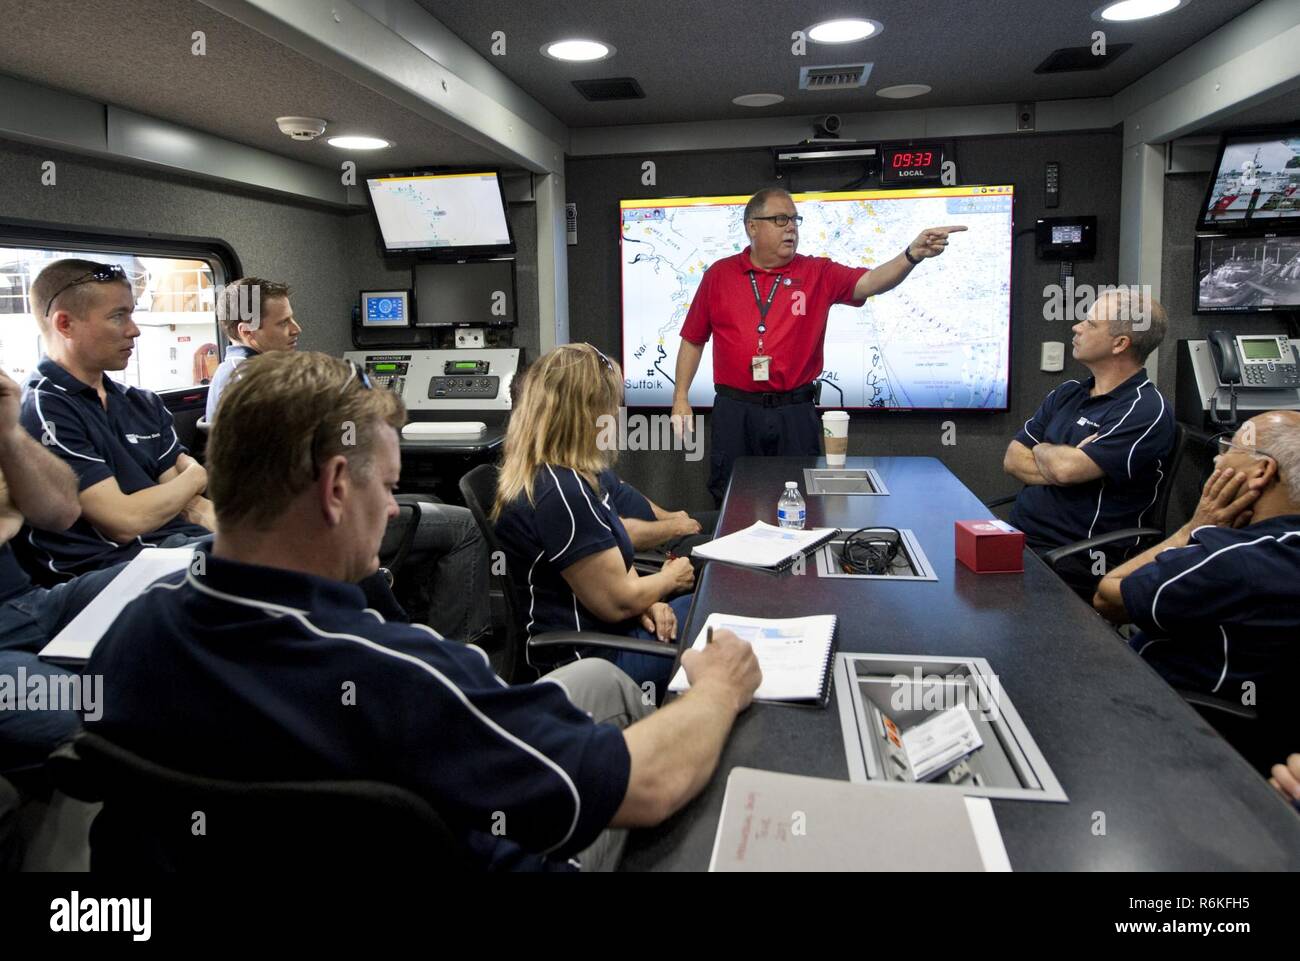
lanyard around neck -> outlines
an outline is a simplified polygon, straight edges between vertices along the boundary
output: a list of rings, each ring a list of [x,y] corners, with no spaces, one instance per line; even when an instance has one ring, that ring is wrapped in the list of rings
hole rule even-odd
[[[757,348],[760,355],[763,351],[763,336],[767,330],[765,320],[782,280],[781,275],[777,275],[769,292],[766,302],[762,301],[756,279],[756,273],[751,270],[749,276],[756,304],[759,310],[760,318],[757,328],[758,338]]]
[[[782,279],[780,275],[776,276],[766,301],[762,301],[756,278],[756,273],[751,270],[749,276],[756,304],[760,313],[760,334],[765,329],[762,324],[773,302]]]

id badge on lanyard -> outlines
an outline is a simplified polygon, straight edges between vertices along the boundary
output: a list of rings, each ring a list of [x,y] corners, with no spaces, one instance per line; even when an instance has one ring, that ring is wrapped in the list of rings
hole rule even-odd
[[[782,282],[781,276],[776,276],[765,303],[761,298],[754,271],[750,271],[749,276],[756,303],[760,314],[760,319],[757,329],[758,336],[757,352],[751,359],[751,371],[752,379],[757,382],[769,382],[772,357],[764,352],[763,337],[766,331],[765,319],[775,298],[776,293]]]

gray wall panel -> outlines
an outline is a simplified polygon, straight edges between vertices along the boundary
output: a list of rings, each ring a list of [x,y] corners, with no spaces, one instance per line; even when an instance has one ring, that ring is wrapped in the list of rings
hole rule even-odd
[[[1039,343],[1047,339],[1070,341],[1069,322],[1043,320],[1044,287],[1058,282],[1058,267],[1035,260],[1031,235],[1018,238],[1013,261],[1013,314],[1011,408],[1007,414],[855,412],[851,426],[850,453],[938,456],[978,495],[986,499],[1015,489],[1015,484],[1000,471],[1006,444],[1053,385],[1086,372],[1070,360],[1061,375],[1038,371]],[[748,193],[772,181],[770,154],[765,149],[657,156],[657,186],[641,185],[641,157],[571,159],[566,170],[568,201],[578,203],[579,243],[570,250],[571,337],[617,352],[621,343],[617,203],[622,198]],[[958,172],[962,183],[1012,183],[1017,187],[1016,228],[1031,227],[1043,211],[1043,164],[1051,159],[1062,162],[1062,205],[1056,214],[1097,214],[1099,247],[1096,260],[1075,265],[1078,284],[1115,283],[1118,260],[1120,174],[1120,138],[1117,132],[995,137],[962,141],[958,148]],[[680,453],[624,453],[621,471],[663,507],[695,509],[712,506],[705,490],[707,459],[687,463]],[[804,175],[793,185],[799,189],[836,189],[844,180],[819,180]],[[950,419],[956,424],[956,445],[943,446],[943,424]],[[925,265],[920,266],[908,283],[924,282]]]
[[[349,282],[354,260],[347,247],[346,214],[320,206],[272,198],[230,186],[218,186],[185,177],[0,140],[0,216],[75,226],[220,238],[237,252],[247,273],[289,283],[294,289],[294,311],[304,324],[302,348],[338,353],[349,346],[348,319],[357,284]],[[57,184],[47,187],[40,186],[41,165],[44,160],[56,161]]]
[[[246,272],[292,285],[295,314],[304,326],[301,347],[336,354],[351,348],[350,317],[359,289],[411,285],[410,268],[393,268],[379,252],[373,220],[367,211],[352,211],[273,197],[228,185],[221,186],[180,175],[0,140],[0,217],[138,233],[150,232],[222,239],[236,251]],[[517,243],[517,306],[520,325],[513,340],[535,358],[539,339],[535,205],[519,202],[508,207]],[[41,164],[48,159],[56,162],[57,185],[41,187]]]

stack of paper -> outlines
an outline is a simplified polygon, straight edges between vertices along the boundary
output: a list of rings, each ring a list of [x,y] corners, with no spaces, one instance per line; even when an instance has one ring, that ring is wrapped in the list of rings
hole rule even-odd
[[[748,528],[694,547],[691,555],[738,565],[765,568],[779,568],[787,565],[797,557],[830,540],[841,532],[837,529],[819,528],[805,530],[782,528],[759,521]]]
[[[108,585],[41,650],[39,657],[57,663],[81,664],[88,660],[98,642],[127,604],[136,598],[151,584],[160,578],[188,567],[194,552],[192,547],[175,548],[147,548],[130,561]]]

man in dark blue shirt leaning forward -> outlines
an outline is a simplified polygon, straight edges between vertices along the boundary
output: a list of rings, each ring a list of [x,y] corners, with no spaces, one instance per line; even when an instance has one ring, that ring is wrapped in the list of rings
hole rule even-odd
[[[1171,409],[1150,380],[1144,367],[1147,356],[1161,343],[1167,326],[1166,312],[1157,301],[1130,288],[1120,287],[1101,293],[1085,319],[1073,326],[1073,355],[1093,375],[1085,380],[1067,380],[1052,391],[1007,447],[1003,470],[1024,483],[1009,519],[1024,534],[1027,546],[1039,553],[1112,531],[1161,522],[1150,514],[1173,452],[1175,425]],[[1058,573],[1080,594],[1090,600],[1099,576],[1123,561],[1132,543],[1108,549],[1104,561],[1081,555],[1058,564]]]
[[[1295,668],[1300,665],[1300,411],[1271,411],[1248,420],[1230,441],[1225,440],[1193,517],[1168,539],[1113,570],[1099,583],[1094,607],[1114,623],[1135,623],[1142,630],[1130,642],[1140,655],[1175,687],[1254,705],[1268,730],[1276,717],[1294,732],[1294,699],[1290,690]]]
[[[623,828],[658,824],[694,796],[712,775],[734,718],[750,701],[760,676],[751,647],[734,636],[718,636],[707,650],[682,656],[692,689],[668,707],[652,712],[638,687],[607,660],[583,659],[528,685],[509,686],[493,673],[481,649],[443,638],[423,625],[387,622],[366,605],[354,582],[374,571],[386,521],[398,512],[392,494],[400,473],[398,430],[406,416],[397,394],[370,386],[355,366],[319,353],[278,352],[246,360],[227,390],[208,445],[218,534],[203,563],[154,585],[126,609],[97,647],[88,667],[114,692],[92,730],[153,761],[205,775],[244,780],[371,779],[397,784],[425,796],[484,867],[502,869],[609,868],[617,861]]]

